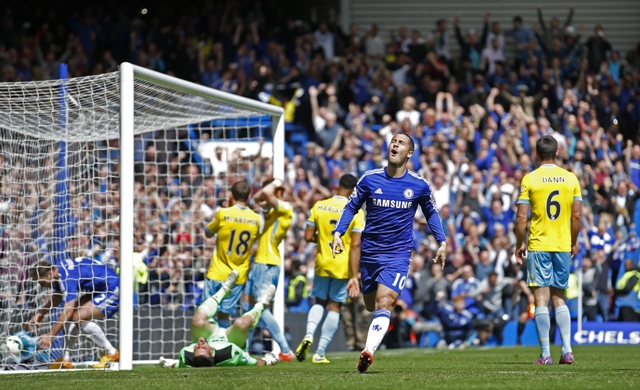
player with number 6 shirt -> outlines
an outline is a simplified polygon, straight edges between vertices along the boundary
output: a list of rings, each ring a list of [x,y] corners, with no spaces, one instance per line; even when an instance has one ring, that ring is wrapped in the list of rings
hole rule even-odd
[[[571,318],[564,298],[568,283],[572,258],[579,249],[577,240],[580,229],[582,204],[581,187],[575,174],[557,166],[554,161],[558,155],[558,143],[551,135],[545,135],[536,142],[537,157],[540,164],[536,170],[524,176],[521,182],[521,192],[517,202],[516,233],[516,259],[519,264],[526,262],[528,286],[533,290],[535,301],[535,323],[542,351],[540,358],[533,364],[554,364],[550,354],[550,343],[549,338],[550,322],[548,305],[550,298],[555,309],[555,316],[562,340],[562,355],[559,364],[571,364],[574,360],[571,347]],[[529,209],[531,210],[528,244],[525,249],[525,238]]]

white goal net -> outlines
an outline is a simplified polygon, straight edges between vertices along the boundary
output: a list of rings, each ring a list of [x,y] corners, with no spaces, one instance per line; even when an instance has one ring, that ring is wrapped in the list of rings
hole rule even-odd
[[[82,257],[117,271],[120,279],[120,309],[109,319],[95,320],[121,354],[120,369],[131,369],[131,361],[153,361],[162,355],[174,357],[189,340],[189,325],[193,310],[199,303],[206,269],[210,261],[216,239],[205,239],[203,228],[218,207],[224,207],[231,184],[242,179],[258,187],[263,176],[283,176],[283,128],[280,109],[166,76],[124,63],[120,72],[72,79],[24,83],[0,83],[0,351],[3,367],[46,368],[63,354],[66,327],[52,338],[51,348],[38,348],[36,336],[49,332],[62,310],[54,307],[44,318],[36,334],[22,331],[23,327],[51,296],[51,290],[29,278],[29,270],[43,260],[67,269]],[[81,331],[77,342],[70,352],[75,367],[91,366],[103,353]],[[19,355],[10,342],[20,340]],[[86,299],[96,298],[79,295],[80,302]]]

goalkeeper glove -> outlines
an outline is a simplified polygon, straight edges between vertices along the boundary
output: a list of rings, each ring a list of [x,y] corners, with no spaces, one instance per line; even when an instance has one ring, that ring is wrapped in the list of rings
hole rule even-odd
[[[263,359],[266,363],[267,366],[269,366],[277,364],[279,362],[279,358],[278,357],[275,353],[271,352],[268,352],[263,358]]]
[[[160,367],[165,368],[173,368],[177,366],[178,362],[178,360],[176,359],[167,359],[161,356],[159,360],[159,363]]]

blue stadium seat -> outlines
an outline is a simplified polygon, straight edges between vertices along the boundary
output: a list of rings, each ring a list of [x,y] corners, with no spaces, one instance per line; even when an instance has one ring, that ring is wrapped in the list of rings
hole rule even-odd
[[[307,129],[303,126],[290,123],[285,123],[285,131],[290,134],[289,139],[290,145],[294,152],[294,154],[297,153],[304,155],[306,155],[306,150],[305,146],[308,141]]]
[[[284,150],[286,156],[291,160],[293,159],[295,154],[293,150],[290,146],[288,142],[285,141]]]

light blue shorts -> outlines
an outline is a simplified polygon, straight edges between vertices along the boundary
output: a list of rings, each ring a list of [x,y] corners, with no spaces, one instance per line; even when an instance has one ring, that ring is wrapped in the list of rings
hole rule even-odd
[[[232,292],[230,296],[226,298],[224,298],[220,304],[218,311],[224,313],[231,315],[235,315],[237,311],[238,304],[242,295],[244,285],[235,284],[232,289]],[[202,295],[202,302],[215,294],[222,286],[222,281],[217,281],[206,278],[205,283],[204,289]]]
[[[260,296],[265,288],[272,284],[277,287],[280,274],[280,266],[276,265],[270,265],[258,263],[254,263],[246,283],[244,291],[245,294],[254,296],[253,297],[257,300]]]
[[[348,297],[347,288],[346,289],[348,279],[339,279],[315,275],[311,295],[319,299],[326,301],[329,299],[335,302],[344,303]]]
[[[567,290],[571,264],[571,252],[555,252],[529,251],[527,258],[527,269],[528,273],[527,280],[528,286],[533,287],[554,287]]]

